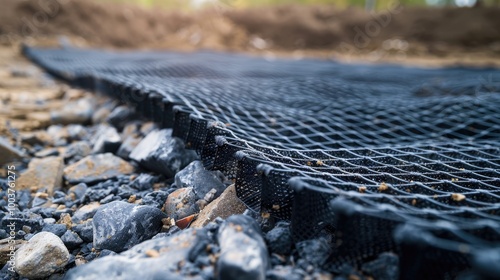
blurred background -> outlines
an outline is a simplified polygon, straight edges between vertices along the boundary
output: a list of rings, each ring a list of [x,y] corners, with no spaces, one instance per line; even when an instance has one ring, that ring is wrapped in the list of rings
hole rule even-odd
[[[394,1],[388,0],[314,0],[225,0],[221,1],[213,0],[190,0],[185,1],[175,0],[106,0],[104,1],[119,3],[129,3],[138,4],[147,7],[178,8],[182,5],[183,8],[189,9],[198,8],[218,2],[225,4],[229,4],[234,7],[243,8],[261,6],[279,5],[288,4],[313,5],[323,4],[334,5],[340,8],[343,8],[355,6],[371,9],[379,9],[388,7]],[[460,7],[473,6],[476,4],[477,0],[404,0],[399,2],[405,5],[436,6],[448,6],[452,5]],[[500,2],[497,0],[483,0],[481,4],[494,5]]]
[[[295,58],[312,57],[351,61],[414,63],[418,62],[431,63],[435,61],[455,63],[499,65],[500,55],[500,0],[291,0],[165,0],[106,0],[102,1],[82,0],[0,0],[2,7],[0,11],[0,43],[4,45],[15,45],[21,42],[40,45],[49,45],[67,43],[83,47],[97,47],[117,49],[165,49],[181,51],[190,51],[202,49],[251,53],[264,56],[271,59],[282,56]]]

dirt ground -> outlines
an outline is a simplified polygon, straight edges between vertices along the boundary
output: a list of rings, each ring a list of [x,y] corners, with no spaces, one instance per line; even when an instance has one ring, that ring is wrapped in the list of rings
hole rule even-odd
[[[215,6],[210,9],[190,13],[177,11],[151,10],[123,4],[105,4],[91,1],[75,0],[47,0],[39,1],[17,0],[3,0],[0,12],[0,43],[11,45],[23,42],[34,44],[52,44],[61,40],[61,36],[66,36],[64,40],[79,46],[86,46],[125,49],[168,49],[188,51],[203,49],[246,52],[265,56],[316,57],[355,61],[386,62],[433,65],[437,64],[500,65],[500,8],[491,7],[438,9],[407,7],[397,5],[375,14],[355,8],[340,10],[332,6],[284,6],[239,10],[224,6]]]

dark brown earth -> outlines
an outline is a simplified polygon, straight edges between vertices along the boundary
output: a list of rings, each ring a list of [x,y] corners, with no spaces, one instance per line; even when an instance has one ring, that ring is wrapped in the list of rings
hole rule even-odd
[[[404,61],[417,58],[424,60],[429,58],[454,59],[464,62],[483,62],[494,63],[500,59],[500,8],[492,7],[434,9],[397,6],[376,13],[369,13],[357,8],[341,10],[331,6],[279,6],[241,10],[219,7],[190,13],[164,10],[155,10],[120,4],[105,4],[91,1],[73,0],[48,0],[42,1],[4,0],[0,12],[0,42],[10,44],[22,41],[35,43],[52,42],[63,34],[75,45],[127,49],[147,48],[184,50],[207,49],[252,52],[266,55],[313,56],[343,58],[360,58],[375,61],[390,59]]]

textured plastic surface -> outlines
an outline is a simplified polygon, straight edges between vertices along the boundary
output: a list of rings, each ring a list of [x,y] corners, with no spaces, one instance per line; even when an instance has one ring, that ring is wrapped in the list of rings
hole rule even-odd
[[[173,127],[175,136],[184,140],[187,146],[197,150],[207,168],[220,170],[235,181],[237,194],[251,209],[291,221],[294,240],[299,241],[325,234],[332,238],[332,255],[325,267],[335,272],[343,263],[360,264],[385,251],[396,251],[401,257],[401,279],[452,278],[466,271],[485,278],[495,274],[494,264],[500,254],[494,248],[500,247],[500,73],[492,69],[423,69],[381,65],[374,66],[346,65],[324,61],[267,60],[228,54],[204,53],[186,54],[161,52],[151,53],[114,53],[94,50],[60,49],[47,50],[24,48],[25,54],[53,75],[80,86],[105,93],[133,106],[146,117],[165,127]]]

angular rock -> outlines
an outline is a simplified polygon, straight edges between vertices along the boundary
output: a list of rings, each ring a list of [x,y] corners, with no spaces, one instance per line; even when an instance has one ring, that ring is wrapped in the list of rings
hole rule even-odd
[[[209,223],[213,221],[218,217],[225,219],[232,215],[238,214],[242,214],[246,209],[246,207],[236,195],[236,193],[234,185],[231,185],[217,198],[202,209],[197,218],[191,225],[190,227],[199,228],[203,227]]]
[[[130,183],[130,187],[140,191],[152,189],[154,184],[159,180],[158,176],[153,176],[149,174],[143,173],[142,173]]]
[[[57,124],[84,124],[89,122],[91,118],[93,113],[93,109],[94,105],[90,98],[83,98],[75,101],[67,102],[64,107],[60,111],[51,111],[51,119],[52,123]]]
[[[113,201],[116,201],[121,200],[121,197],[118,196],[113,194],[111,194],[107,196],[99,201],[99,203],[103,204],[107,204]]]
[[[62,179],[64,164],[62,157],[48,157],[42,159],[34,158],[29,162],[28,168],[25,172],[21,173],[19,178],[17,181],[16,186],[21,189],[28,189],[35,187],[39,190],[46,188],[48,194],[51,195],[57,190],[62,187]]]
[[[129,157],[130,153],[134,150],[141,141],[142,139],[138,137],[133,136],[129,136],[129,137],[125,139],[118,149],[116,153],[116,155],[124,159],[129,159]]]
[[[196,204],[196,197],[193,191],[193,188],[182,188],[176,190],[170,194],[165,202],[164,206],[164,210],[167,215],[175,220],[181,219],[198,212],[198,208]]]
[[[95,141],[93,141],[93,146],[92,153],[96,154],[103,153],[115,153],[121,145],[121,138],[116,129],[113,127],[105,125],[101,125],[97,130],[95,134]]]
[[[2,228],[6,229],[10,224],[14,224],[16,232],[23,229],[23,226],[29,226],[34,232],[41,230],[44,225],[43,219],[40,215],[30,212],[15,212],[14,215],[7,214],[2,220]]]
[[[41,215],[26,211],[22,212],[15,212],[12,216],[8,214],[2,219],[2,228],[6,228],[8,225],[13,224],[15,225],[15,231],[23,230],[23,226],[29,226],[33,231],[37,231],[41,230],[44,225],[43,219]]]
[[[93,242],[93,228],[92,221],[90,220],[81,224],[78,224],[72,227],[72,230],[77,233],[84,242]]]
[[[66,149],[64,155],[64,159],[68,162],[75,162],[91,154],[91,147],[89,143],[85,141],[80,141],[70,144]]]
[[[216,265],[217,278],[222,280],[229,279],[241,279],[246,280],[261,279],[265,279],[266,275],[266,271],[269,262],[268,257],[268,252],[263,238],[258,225],[251,217],[242,215],[236,215],[228,218],[224,224],[219,228],[218,235],[218,239],[221,250],[219,258]]]
[[[67,230],[67,226],[64,224],[47,224],[43,227],[42,231],[52,233],[59,237],[61,237]]]
[[[8,140],[2,137],[0,137],[0,166],[14,161],[19,160],[25,157],[25,153],[11,145]]]
[[[377,279],[388,280],[394,280],[399,279],[399,257],[393,253],[387,252],[379,255],[378,258],[370,262],[366,263],[361,266],[361,270]]]
[[[113,256],[118,254],[110,250],[105,249],[99,252],[99,256],[97,257],[101,258],[107,256],[111,256],[109,255]]]
[[[70,254],[60,238],[53,234],[48,232],[42,232],[35,235],[16,252],[15,270],[20,276],[28,278],[44,278],[63,268],[68,262],[70,258]]]
[[[290,254],[292,247],[292,236],[290,228],[290,224],[287,222],[278,222],[273,229],[266,233],[265,239],[271,252],[277,254],[282,255],[286,255]]]
[[[156,208],[148,206],[141,206],[119,201],[114,201],[99,208],[93,218],[94,247],[98,249],[108,249],[117,252],[121,252],[130,248],[135,245],[156,235],[161,229],[163,225],[162,220],[166,215]]]
[[[168,129],[164,129],[162,130],[154,130],[147,135],[132,152],[129,157],[138,162],[147,169],[160,173],[170,178],[192,161],[197,158],[196,152],[190,150],[186,150],[184,144],[181,139],[173,137],[171,135],[172,130]]]
[[[18,207],[21,211],[28,209],[29,204],[32,198],[31,197],[31,190],[25,189],[21,190],[21,189],[16,192],[17,203]]]
[[[75,202],[76,203],[82,203],[85,197],[86,193],[88,189],[87,185],[83,183],[79,183],[79,184],[70,188],[69,187],[68,194],[69,198]]]
[[[318,238],[301,241],[296,244],[296,248],[301,258],[307,265],[311,265],[314,267],[318,267],[322,266],[331,254],[331,250],[332,246],[331,241],[324,237],[320,237]]]
[[[106,120],[107,122],[115,127],[119,130],[121,131],[128,122],[132,120],[136,117],[136,115],[132,109],[130,107],[122,105],[123,106],[118,106],[115,108],[113,110],[108,116]]]
[[[42,208],[37,212],[44,218],[53,218],[53,215],[56,209],[57,208]]]
[[[91,188],[90,187],[86,193],[86,199],[87,197],[89,201],[99,201],[110,195],[113,195],[117,193],[119,189],[119,186],[114,183],[110,184],[109,182],[112,180],[108,180],[97,184]]]
[[[92,202],[92,203],[85,205],[80,208],[73,214],[72,218],[72,222],[76,224],[80,223],[89,219],[93,217],[98,209],[101,205],[97,202]]]
[[[49,136],[50,136],[52,140],[51,144],[54,146],[64,146],[67,144],[69,136],[68,133],[67,128],[61,125],[51,125],[51,126],[47,128],[47,132]]]
[[[202,162],[197,160],[192,162],[187,166],[175,175],[175,184],[177,188],[192,187],[198,199],[202,199],[205,195],[213,189],[216,189],[215,197],[219,197],[225,189],[226,185],[224,184],[225,176],[219,171],[209,171],[204,169]]]
[[[82,125],[76,124],[72,124],[67,126],[67,133],[70,140],[75,141],[80,141],[86,138],[88,133],[87,134],[87,130]]]
[[[59,156],[59,150],[55,148],[48,148],[39,151],[34,154],[36,156],[34,157],[43,158],[53,156]]]
[[[161,209],[163,206],[165,202],[168,197],[169,193],[165,191],[154,191],[145,195],[142,199],[142,205],[146,205],[154,207]]]
[[[133,172],[134,168],[132,165],[118,157],[117,157],[110,153],[102,154],[88,156],[64,169],[64,175],[67,181],[72,184],[80,183],[82,182],[88,184],[106,180],[124,174],[129,174]]]
[[[180,274],[179,270],[186,265],[186,261],[194,246],[206,240],[206,231],[200,230],[189,229],[173,235],[149,240],[137,245],[118,255],[109,255],[105,257],[97,259],[87,264],[69,270],[66,275],[66,280],[121,279],[119,278],[134,279],[202,279],[199,277],[188,277]]]
[[[79,247],[83,242],[84,241],[80,238],[78,234],[70,230],[67,230],[61,237],[61,239],[66,247],[71,250]]]
[[[14,261],[9,254],[11,254],[12,248],[12,246],[16,252],[22,245],[26,243],[26,241],[7,238],[4,239],[0,240],[0,265],[2,266],[4,265],[11,260]],[[10,242],[8,241],[11,240]]]

